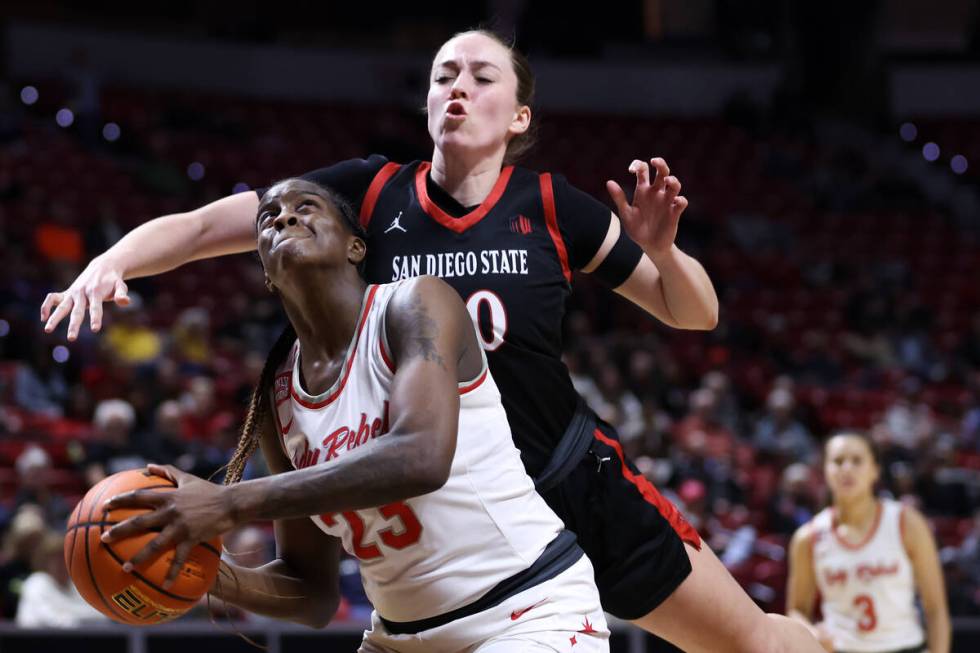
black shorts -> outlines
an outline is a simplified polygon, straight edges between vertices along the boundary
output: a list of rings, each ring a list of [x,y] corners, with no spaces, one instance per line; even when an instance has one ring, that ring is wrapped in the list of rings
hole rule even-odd
[[[617,434],[611,426],[600,422],[594,433],[588,451],[566,477],[555,487],[541,494],[548,504],[577,536],[580,545],[592,562],[603,608],[618,618],[632,621],[647,615],[669,596],[692,571],[684,541],[700,549],[700,537],[681,515],[624,456]]]

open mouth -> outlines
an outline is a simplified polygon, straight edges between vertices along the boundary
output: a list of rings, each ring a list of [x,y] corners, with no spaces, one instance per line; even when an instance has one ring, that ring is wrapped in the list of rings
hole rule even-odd
[[[464,117],[466,113],[465,107],[459,102],[453,102],[448,105],[446,111],[447,115],[458,118]]]

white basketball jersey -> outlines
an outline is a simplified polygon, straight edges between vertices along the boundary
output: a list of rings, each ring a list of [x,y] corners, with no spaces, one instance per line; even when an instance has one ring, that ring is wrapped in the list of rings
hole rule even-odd
[[[540,498],[525,471],[512,438],[500,396],[484,359],[483,370],[473,382],[459,384],[460,408],[457,442],[448,482],[437,491],[376,508],[313,517],[314,522],[328,534],[341,538],[346,551],[359,559],[365,590],[376,610],[387,620],[405,622],[436,616],[475,601],[502,580],[528,568],[563,528],[562,522]],[[394,373],[385,336],[384,317],[389,300],[401,282],[369,286],[342,372],[334,386],[319,396],[311,396],[300,387],[298,340],[275,379],[276,417],[285,452],[296,468],[336,464],[358,448],[373,446],[376,438],[384,437],[389,427],[388,402]]]
[[[826,508],[813,519],[812,548],[814,565],[825,626],[833,636],[835,650],[866,653],[912,648],[924,642],[924,635],[915,605],[915,586],[912,565],[902,542],[902,505],[894,500],[879,500],[874,524],[863,542],[853,544],[846,542],[836,534],[833,508]]]

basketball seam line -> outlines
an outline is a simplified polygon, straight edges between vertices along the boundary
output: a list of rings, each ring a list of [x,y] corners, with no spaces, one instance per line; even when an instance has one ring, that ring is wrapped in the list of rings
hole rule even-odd
[[[89,529],[92,526],[85,526],[85,554],[87,567],[92,585],[110,613],[120,616],[119,612],[113,608],[111,603],[105,597],[96,579],[92,568],[90,552],[90,544]],[[92,505],[89,509],[89,523],[91,521],[95,508],[98,504],[101,497],[109,486],[107,483],[93,500]],[[132,624],[127,614],[123,613],[121,617],[124,622]]]
[[[180,601],[191,603],[196,603],[197,599],[182,596],[168,591],[159,586],[145,577],[134,569],[131,574],[151,588],[160,593]],[[102,544],[110,555],[120,564],[124,564],[124,560],[107,544]],[[100,532],[103,532],[104,526],[100,526]]]

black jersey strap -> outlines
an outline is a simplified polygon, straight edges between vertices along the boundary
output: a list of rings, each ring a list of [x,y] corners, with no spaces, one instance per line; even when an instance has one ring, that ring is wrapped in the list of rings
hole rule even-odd
[[[567,530],[562,530],[555,539],[550,542],[536,561],[528,568],[502,581],[489,590],[485,595],[471,603],[446,613],[425,619],[407,622],[395,622],[387,620],[379,615],[379,619],[390,634],[414,634],[444,625],[456,620],[493,608],[512,596],[552,579],[569,568],[585,554],[577,543],[575,534]]]
[[[571,421],[554,450],[548,462],[535,479],[535,488],[541,494],[548,492],[564,479],[579,462],[586,453],[593,440],[593,433],[597,427],[596,416],[581,397],[578,396],[576,408]]]

